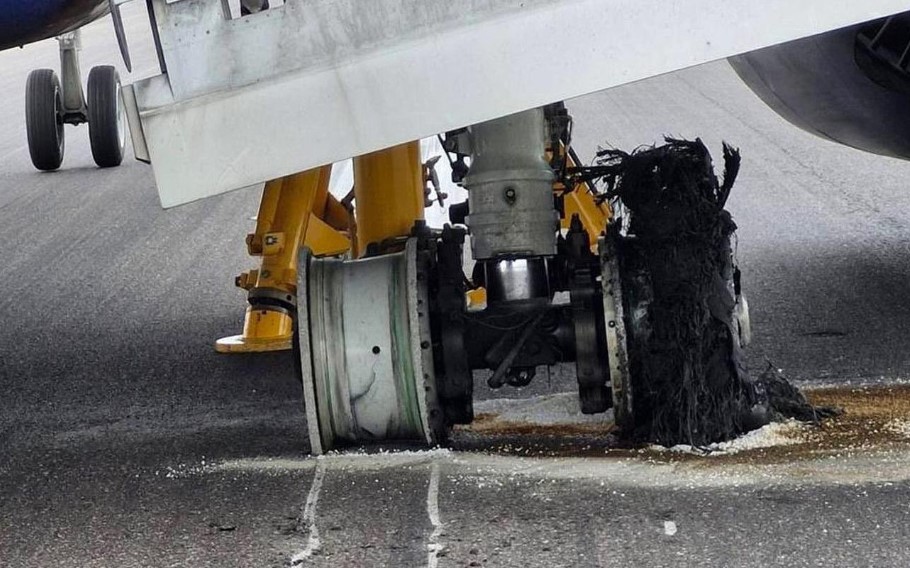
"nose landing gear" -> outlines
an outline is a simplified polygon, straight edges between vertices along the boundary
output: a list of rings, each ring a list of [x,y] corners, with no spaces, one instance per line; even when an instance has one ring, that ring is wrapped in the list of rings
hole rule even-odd
[[[122,161],[126,144],[126,122],[122,100],[119,74],[113,66],[101,66],[93,68],[89,75],[87,87],[88,101],[82,87],[78,53],[81,47],[79,30],[58,37],[61,63],[61,78],[52,69],[39,69],[31,72],[26,83],[26,119],[28,146],[33,164],[38,170],[49,171],[58,170],[63,161],[65,146],[64,124],[78,125],[88,122],[93,159],[102,168],[118,166]]]

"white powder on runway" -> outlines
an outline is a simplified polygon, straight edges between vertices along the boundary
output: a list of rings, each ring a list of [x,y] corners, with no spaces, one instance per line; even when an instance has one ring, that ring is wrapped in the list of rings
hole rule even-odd
[[[319,463],[314,472],[314,477],[305,504],[303,514],[303,522],[307,525],[308,535],[306,547],[291,558],[291,566],[297,566],[302,564],[308,559],[319,552],[321,544],[317,523],[317,509],[319,497],[322,487],[326,471],[326,465]]]
[[[424,450],[405,450],[381,448],[375,451],[355,450],[332,450],[314,458],[318,460],[332,460],[335,458],[366,458],[373,459],[378,457],[403,458],[428,458],[451,457],[452,451],[446,448],[435,448]]]
[[[805,441],[803,435],[806,429],[806,425],[794,420],[783,422],[774,422],[730,441],[712,444],[703,448],[698,448],[688,445],[679,445],[668,448],[655,445],[651,446],[652,451],[690,453],[700,455],[730,455],[745,451],[798,444]]]
[[[886,428],[893,433],[910,439],[910,419],[901,419],[895,418],[886,423]]]
[[[612,410],[600,414],[586,415],[581,413],[577,392],[567,392],[539,396],[523,399],[498,399],[479,401],[474,404],[475,414],[485,414],[492,415],[497,422],[522,423],[550,426],[557,425],[608,425],[613,423],[613,414]]]
[[[428,486],[427,498],[426,500],[428,517],[432,528],[432,532],[428,538],[427,549],[427,568],[437,568],[438,564],[438,560],[445,548],[441,540],[443,533],[443,526],[440,518],[439,505],[439,495],[440,467],[438,462],[434,462],[431,466],[430,478]]]

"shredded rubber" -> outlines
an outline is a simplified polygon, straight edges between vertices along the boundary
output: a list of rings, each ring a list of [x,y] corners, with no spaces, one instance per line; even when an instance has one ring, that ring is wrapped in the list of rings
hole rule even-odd
[[[684,443],[698,448],[732,439],[776,419],[818,420],[818,414],[797,389],[779,374],[766,374],[756,381],[748,375],[739,339],[738,325],[734,317],[738,280],[731,244],[736,225],[725,206],[740,168],[740,152],[724,142],[723,150],[724,172],[722,180],[715,175],[711,155],[700,139],[692,141],[667,138],[661,147],[642,147],[631,153],[615,150],[601,150],[589,172],[606,183],[606,197],[620,200],[626,219],[625,235],[616,234],[624,292],[630,301],[627,328],[635,428],[623,433],[631,439],[671,446]]]
[[[785,421],[791,418],[805,423],[819,424],[822,420],[835,417],[843,414],[843,409],[835,406],[819,405],[812,405],[798,388],[794,386],[786,376],[769,361],[765,370],[758,379],[767,394],[772,415],[772,421]]]

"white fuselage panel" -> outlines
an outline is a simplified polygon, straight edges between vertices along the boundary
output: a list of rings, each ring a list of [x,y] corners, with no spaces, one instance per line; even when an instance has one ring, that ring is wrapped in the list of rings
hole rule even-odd
[[[235,20],[226,19],[219,0],[153,0],[167,74],[137,82],[127,102],[141,122],[141,133],[132,121],[140,155],[147,147],[164,207],[174,206],[423,137],[782,42],[909,10],[910,0],[466,0],[289,0],[281,7]]]

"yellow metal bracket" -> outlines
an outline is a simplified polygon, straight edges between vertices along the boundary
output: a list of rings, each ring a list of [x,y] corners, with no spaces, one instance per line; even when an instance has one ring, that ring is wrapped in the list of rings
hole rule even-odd
[[[598,236],[605,230],[613,215],[612,209],[607,202],[598,202],[592,187],[586,182],[581,182],[569,191],[560,183],[554,184],[554,193],[563,198],[563,214],[561,218],[561,229],[568,229],[574,215],[578,215],[580,220],[592,243],[592,249],[596,249]],[[571,154],[566,157],[568,167],[576,166]]]

